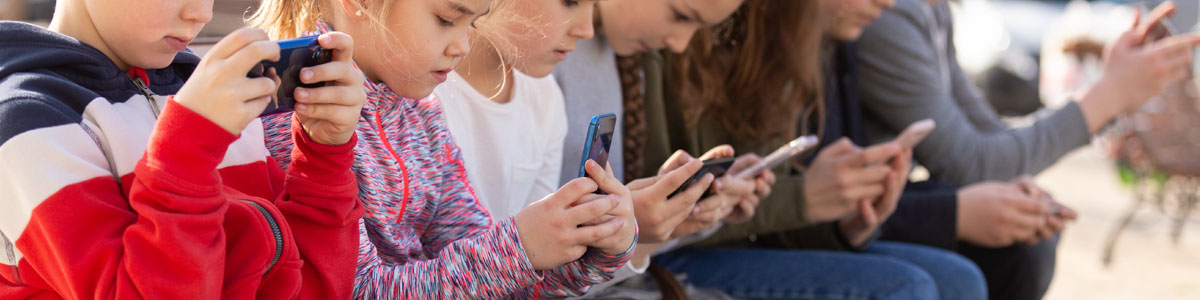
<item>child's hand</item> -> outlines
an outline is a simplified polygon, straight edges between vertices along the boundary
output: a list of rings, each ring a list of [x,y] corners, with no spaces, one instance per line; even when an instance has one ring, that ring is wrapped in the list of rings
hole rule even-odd
[[[578,200],[589,195],[597,189],[597,185],[591,178],[575,178],[555,192],[521,210],[514,218],[522,246],[527,257],[535,270],[546,270],[580,258],[587,251],[587,245],[608,237],[623,229],[624,219],[613,217],[611,221],[591,226],[579,226],[611,212],[623,201],[616,195],[609,195],[578,205],[572,205]]]
[[[892,170],[885,162],[901,152],[903,147],[895,142],[884,143],[864,149],[860,149],[847,139],[843,138],[819,152],[804,176],[804,186],[806,209],[809,219],[819,222],[836,220],[854,214],[861,199],[874,199],[884,195],[887,185],[886,178]]]
[[[332,62],[302,69],[300,73],[301,82],[307,84],[327,82],[326,86],[315,88],[296,87],[294,96],[296,100],[295,115],[305,131],[314,142],[329,145],[339,145],[347,143],[354,134],[366,97],[363,87],[363,74],[353,66],[353,40],[349,35],[339,32],[331,32],[319,36],[318,41],[322,47],[333,51]]]
[[[189,79],[174,97],[174,101],[193,111],[233,134],[237,135],[253,120],[262,113],[278,86],[277,82],[267,77],[255,78],[248,78],[246,73],[263,60],[276,61],[280,58],[280,49],[277,44],[269,40],[265,32],[255,28],[244,28],[233,32],[221,40],[206,54]]]
[[[671,198],[666,198],[675,190],[701,169],[702,165],[701,160],[693,158],[684,151],[678,150],[665,163],[656,177],[645,178],[632,181],[627,186],[630,190],[634,205],[634,211],[639,229],[639,243],[660,243],[669,240],[675,228],[688,217],[696,202],[709,187],[713,180],[712,174],[706,175],[698,182]]]
[[[620,223],[620,230],[610,236],[587,245],[599,248],[603,252],[610,255],[615,255],[623,253],[631,247],[636,237],[637,224],[634,218],[633,206],[629,189],[617,180],[610,166],[606,168],[602,168],[594,161],[589,160],[585,165],[586,170],[590,178],[598,184],[600,190],[619,200],[619,204],[606,215],[614,217],[613,219],[597,225],[602,225],[606,223]]]
[[[900,197],[908,180],[907,174],[911,166],[911,149],[905,148],[891,159],[889,165],[893,171],[887,175],[885,192],[881,197],[873,199],[862,199],[859,203],[859,212],[838,222],[839,228],[846,239],[856,247],[862,246],[895,211]]]

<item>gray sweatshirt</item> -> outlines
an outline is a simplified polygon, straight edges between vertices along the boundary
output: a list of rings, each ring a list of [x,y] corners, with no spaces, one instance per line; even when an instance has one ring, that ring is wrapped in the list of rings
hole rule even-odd
[[[931,178],[962,185],[988,180],[1008,180],[1023,174],[1036,174],[1053,164],[1068,152],[1090,142],[1090,133],[1081,111],[1074,102],[1047,114],[1032,125],[1021,128],[1008,128],[961,69],[955,57],[950,10],[945,1],[932,5],[923,0],[896,0],[896,8],[884,12],[880,18],[867,27],[858,43],[858,70],[869,139],[874,143],[891,140],[908,125],[921,119],[932,118],[937,122],[936,130],[915,148],[914,155],[916,160],[930,170]]]

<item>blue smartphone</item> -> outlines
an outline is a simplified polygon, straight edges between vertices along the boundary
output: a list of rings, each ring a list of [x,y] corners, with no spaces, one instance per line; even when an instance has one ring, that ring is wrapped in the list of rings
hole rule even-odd
[[[593,116],[590,121],[579,168],[578,177],[583,177],[587,176],[585,167],[586,163],[589,159],[596,161],[601,166],[605,166],[608,161],[608,152],[613,138],[616,121],[616,115],[611,113]]]
[[[251,78],[267,76],[277,80],[280,84],[276,94],[271,98],[271,102],[260,115],[261,116],[293,111],[295,105],[294,92],[297,87],[313,88],[325,86],[325,82],[310,84],[305,84],[300,81],[299,74],[302,68],[324,64],[332,61],[332,50],[321,48],[315,35],[293,39],[277,41],[282,53],[278,62],[264,61],[250,70],[247,76]]]

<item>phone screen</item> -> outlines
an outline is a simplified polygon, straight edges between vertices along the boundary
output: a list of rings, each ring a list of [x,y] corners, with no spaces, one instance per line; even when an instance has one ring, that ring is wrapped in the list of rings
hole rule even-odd
[[[594,160],[601,166],[605,166],[608,161],[608,152],[611,145],[615,129],[616,117],[613,113],[594,116],[591,120],[589,125],[589,129],[585,143],[583,157],[580,163],[579,173],[578,177],[583,177],[587,175],[585,167],[587,160]]]
[[[330,62],[332,58],[332,51],[321,48],[318,43],[316,35],[295,39],[278,41],[281,51],[280,60],[276,62],[264,61],[258,66],[251,70],[248,76],[252,78],[266,76],[277,80],[280,84],[276,94],[271,97],[271,102],[267,106],[261,116],[293,111],[295,105],[294,92],[297,87],[314,88],[324,86],[324,83],[305,84],[300,82],[299,75],[302,68],[319,65]]]

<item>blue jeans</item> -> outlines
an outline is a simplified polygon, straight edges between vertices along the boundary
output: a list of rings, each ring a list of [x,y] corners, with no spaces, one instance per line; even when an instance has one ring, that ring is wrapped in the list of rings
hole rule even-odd
[[[741,299],[983,299],[985,290],[982,275],[970,262],[950,252],[920,246],[892,247],[885,242],[874,246],[882,251],[904,253],[903,257],[924,263],[929,262],[938,269],[930,273],[917,264],[891,255],[810,250],[688,248],[662,254],[654,258],[655,263],[675,273],[685,274],[686,282],[700,287],[716,289]],[[979,296],[952,293],[939,296],[940,292],[965,291]],[[932,274],[954,275],[935,279]],[[955,286],[947,290],[938,289],[942,285]]]
[[[917,266],[929,274],[935,282],[941,299],[988,299],[986,281],[979,267],[973,262],[955,253],[936,248],[912,244],[893,242],[874,242],[866,252],[872,255],[879,255],[897,258]]]

